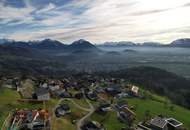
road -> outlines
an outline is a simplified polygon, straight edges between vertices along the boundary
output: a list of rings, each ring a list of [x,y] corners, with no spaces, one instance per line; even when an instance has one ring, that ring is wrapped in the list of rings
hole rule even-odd
[[[88,111],[88,115],[87,113],[85,116],[78,120],[76,126],[77,124],[77,130],[81,130],[81,127],[88,118],[94,113],[95,109],[94,107],[86,97],[84,93],[84,91],[82,91],[84,95],[84,97],[89,106],[89,108],[85,108],[76,103],[75,101],[71,99],[66,99],[70,101],[78,108],[85,111]],[[56,105],[52,110],[53,116],[52,114],[53,118],[55,118],[54,110],[55,112],[55,110],[64,99],[60,99]]]

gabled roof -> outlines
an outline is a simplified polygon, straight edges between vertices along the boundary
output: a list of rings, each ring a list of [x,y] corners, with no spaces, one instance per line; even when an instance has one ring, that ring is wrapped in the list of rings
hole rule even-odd
[[[44,95],[44,94],[48,94],[49,92],[47,89],[43,88],[37,88],[35,92],[37,96]]]
[[[156,126],[160,128],[164,128],[167,124],[167,122],[165,118],[157,117],[156,117],[150,121],[150,124],[154,126]]]

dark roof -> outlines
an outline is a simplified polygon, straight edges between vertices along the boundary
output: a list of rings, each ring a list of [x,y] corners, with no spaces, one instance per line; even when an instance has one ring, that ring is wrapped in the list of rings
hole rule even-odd
[[[110,87],[105,88],[105,91],[110,92],[116,94],[120,93],[121,91],[122,90],[118,87],[114,86]]]
[[[70,110],[70,108],[68,104],[62,104],[61,103],[60,108],[66,111]]]
[[[167,125],[167,122],[165,118],[160,117],[156,117],[150,121],[150,124],[157,127],[162,128],[166,127],[164,126]]]
[[[97,122],[93,121],[90,121],[86,123],[82,126],[82,130],[92,130],[90,129],[95,130],[100,130],[101,129],[101,125]]]
[[[37,88],[35,92],[37,96],[44,95],[44,94],[48,94],[49,92],[47,89],[43,88]]]
[[[62,92],[59,96],[62,98],[71,98],[72,96],[72,94],[71,93],[64,91],[66,92]]]
[[[106,104],[101,104],[100,107],[102,108],[106,108],[112,106],[108,103],[104,103]]]

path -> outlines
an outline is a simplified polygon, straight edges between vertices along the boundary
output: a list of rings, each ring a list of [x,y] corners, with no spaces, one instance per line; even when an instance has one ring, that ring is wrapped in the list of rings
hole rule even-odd
[[[89,113],[87,114],[79,120],[78,119],[77,126],[77,130],[81,130],[81,126],[83,125],[85,120],[87,119],[94,113],[95,109],[94,107],[89,101],[86,97],[84,93],[84,91],[82,91],[84,95],[84,97],[86,101],[89,105],[90,109]]]

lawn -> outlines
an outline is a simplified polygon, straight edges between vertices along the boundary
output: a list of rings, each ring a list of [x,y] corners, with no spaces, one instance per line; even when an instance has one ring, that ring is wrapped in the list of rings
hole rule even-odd
[[[89,108],[89,105],[86,101],[86,99],[73,99],[73,101],[74,101],[79,105],[82,107],[87,108]]]
[[[80,119],[81,118],[89,112],[80,109],[75,106],[72,102],[68,100],[64,100],[62,103],[68,104],[70,106],[71,110],[71,114],[66,117],[69,118],[70,121]],[[85,106],[88,106],[88,104],[86,102],[87,105],[82,104]],[[85,102],[81,100],[84,104]],[[75,102],[78,104],[79,102]],[[82,103],[79,104],[80,105]]]
[[[126,126],[126,125],[120,122],[117,117],[117,113],[115,112],[109,112],[105,115],[102,115],[95,113],[91,116],[91,120],[93,121],[97,121],[102,124],[103,124],[106,129],[109,130],[119,130],[124,127]]]
[[[167,105],[161,102],[156,101],[147,99],[148,100],[144,100],[135,98],[130,98],[132,99],[127,99],[127,101],[131,106],[135,106],[136,109],[135,112],[137,116],[137,121],[141,121],[145,118],[144,117],[146,111],[150,111],[150,115],[153,116],[159,115],[159,114],[170,117],[174,117],[175,118],[183,123],[184,123],[185,127],[188,127],[186,128],[190,129],[190,111],[182,107],[175,105],[173,105],[173,110],[170,109],[170,105],[166,106]]]
[[[168,98],[153,94],[149,92],[147,94],[149,95],[147,99],[131,98],[126,98],[115,100],[114,103],[118,102],[119,101],[123,101],[129,104],[129,106],[134,108],[134,110],[133,110],[136,114],[136,123],[143,121],[146,112],[149,111],[150,115],[153,117],[158,115],[162,115],[175,118],[183,123],[186,128],[190,129],[190,110],[184,108],[177,105],[171,104],[171,103]],[[119,122],[117,118],[116,113],[112,112],[104,116],[100,115],[95,113],[95,114],[92,115],[92,120],[94,120],[98,121],[106,126],[107,129],[112,130],[119,129],[125,126],[125,125]]]

